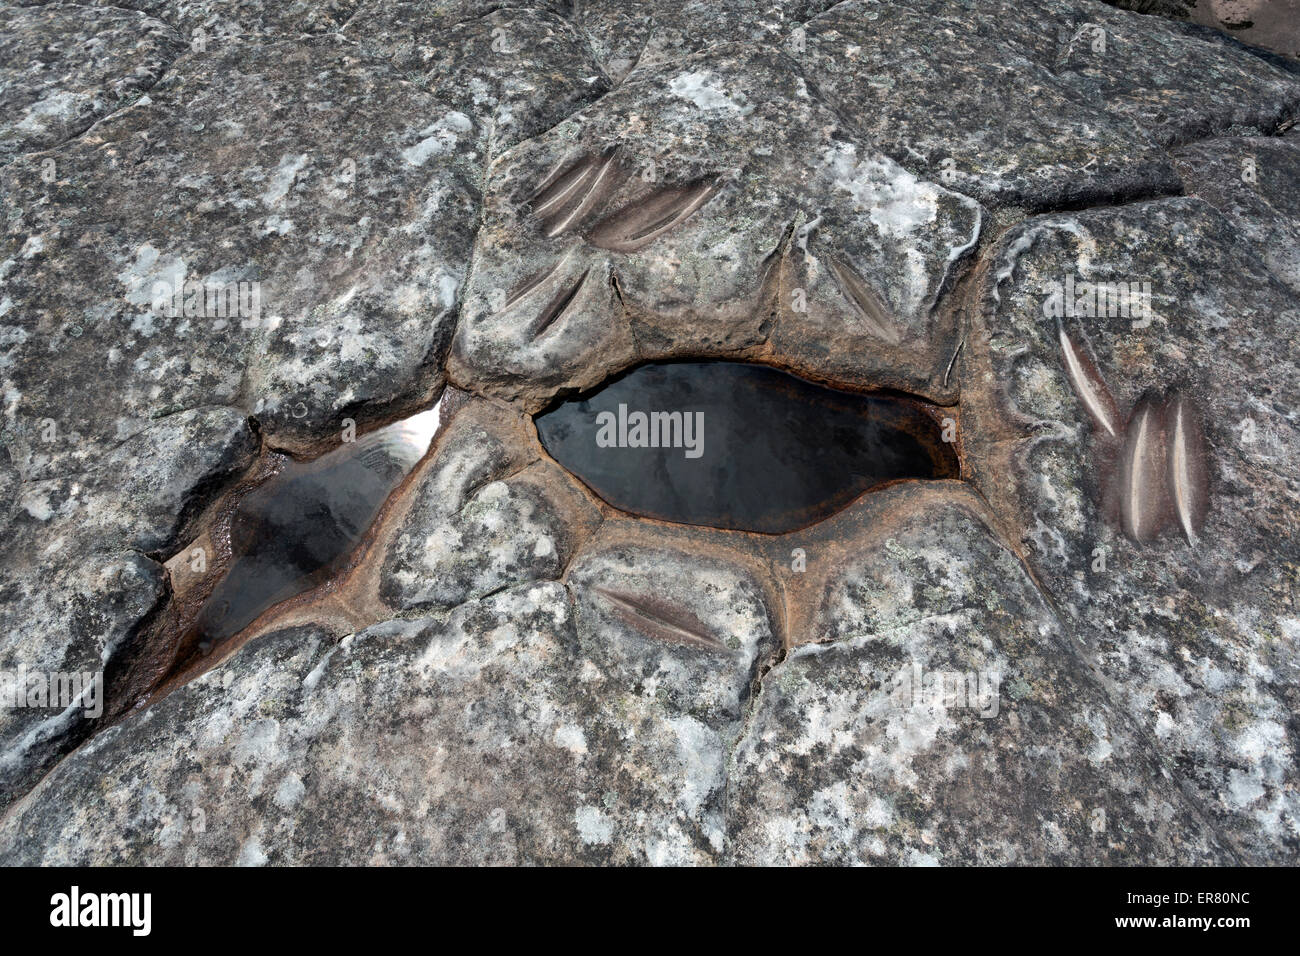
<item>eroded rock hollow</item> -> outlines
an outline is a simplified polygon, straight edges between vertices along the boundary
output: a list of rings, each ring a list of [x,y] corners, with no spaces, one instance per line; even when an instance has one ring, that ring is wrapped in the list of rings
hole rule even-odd
[[[0,5],[0,190],[7,215],[0,259],[0,815],[2,863],[859,863],[1024,864],[1295,863],[1300,852],[1300,611],[1300,367],[1300,63],[1208,28],[1083,0],[509,2],[352,0],[330,5],[126,0],[115,5]]]

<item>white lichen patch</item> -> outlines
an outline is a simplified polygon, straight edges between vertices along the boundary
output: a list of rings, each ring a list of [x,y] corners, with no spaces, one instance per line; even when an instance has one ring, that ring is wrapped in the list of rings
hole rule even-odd
[[[453,150],[463,136],[472,130],[473,125],[470,119],[463,113],[452,111],[420,131],[421,140],[402,151],[402,158],[411,165],[420,167],[433,157],[445,154]]]
[[[741,90],[727,90],[721,77],[710,71],[704,70],[682,73],[668,81],[668,87],[672,94],[691,103],[699,110],[722,112],[741,117],[749,114],[753,108]]]
[[[310,161],[310,156],[303,154],[287,154],[281,157],[276,168],[267,179],[265,187],[260,197],[262,203],[268,208],[278,208],[295,184],[299,175]]]

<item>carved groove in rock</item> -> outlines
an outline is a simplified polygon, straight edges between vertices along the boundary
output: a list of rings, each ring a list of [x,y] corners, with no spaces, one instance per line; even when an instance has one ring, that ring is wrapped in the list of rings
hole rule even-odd
[[[715,651],[727,651],[725,645],[714,636],[704,624],[688,611],[651,595],[630,593],[597,586],[594,590],[611,604],[619,616],[632,627],[648,631],[660,639]]]
[[[592,245],[617,252],[629,253],[637,251],[678,226],[708,202],[718,187],[714,180],[706,180],[686,185],[663,188],[614,212],[597,224],[587,238]]]

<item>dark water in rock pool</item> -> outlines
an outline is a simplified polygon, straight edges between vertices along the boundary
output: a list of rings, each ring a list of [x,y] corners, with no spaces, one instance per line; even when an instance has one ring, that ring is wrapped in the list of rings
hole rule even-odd
[[[723,362],[645,364],[594,391],[560,403],[535,418],[540,438],[548,452],[610,504],[627,512],[681,523],[772,533],[791,531],[825,518],[876,485],[900,478],[958,478],[959,465],[953,444],[942,442],[941,416],[931,415],[920,402],[908,398],[856,394],[825,388],[763,365]]]
[[[320,583],[339,567],[359,542],[394,489],[425,453],[438,423],[436,408],[364,436],[315,460],[289,463],[283,471],[244,497],[233,512],[230,529],[232,564],[199,613],[197,624],[200,637],[216,643],[237,634],[265,610]]]

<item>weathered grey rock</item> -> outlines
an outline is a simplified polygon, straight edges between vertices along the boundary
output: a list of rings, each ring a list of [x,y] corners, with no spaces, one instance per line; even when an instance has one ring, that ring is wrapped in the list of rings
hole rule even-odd
[[[1011,522],[1037,575],[1098,667],[1116,704],[1128,711],[1244,858],[1260,861],[1292,859],[1300,842],[1293,713],[1300,660],[1294,639],[1300,442],[1293,396],[1298,368],[1292,342],[1300,324],[1300,299],[1259,260],[1238,226],[1200,199],[1172,199],[1074,215],[1037,218],[1011,231],[998,246],[982,289],[986,342],[963,360],[963,435],[973,481]],[[1106,381],[1123,421],[1145,391],[1177,387],[1202,408],[1209,468],[1209,517],[1189,543],[1173,519],[1153,542],[1136,545],[1121,533],[1120,445],[1091,420],[1069,379],[1055,320],[1044,316],[1051,282],[1150,281],[1152,316],[1068,317],[1064,328]]]
[[[947,0],[913,0],[888,6],[854,0],[836,5],[804,27],[806,51],[793,54],[820,91],[876,146],[909,169],[986,202],[1049,209],[1176,193],[1180,185],[1163,147],[1241,126],[1269,132],[1300,103],[1297,80],[1244,52],[1191,39],[1179,26],[1108,10],[1100,5],[1041,0],[1030,3],[952,3]]]
[[[54,146],[84,132],[98,119],[130,103],[151,87],[185,48],[181,37],[165,23],[135,12],[114,8],[95,10],[72,4],[52,4],[38,8],[0,8],[0,163],[18,154]]]
[[[176,537],[187,508],[201,503],[207,488],[242,473],[252,459],[257,446],[244,415],[233,409],[217,407],[185,411],[164,418],[109,452],[85,478],[85,491],[74,522],[75,534],[90,536],[147,553],[163,550],[178,543]],[[45,482],[32,482],[26,487],[28,511],[35,518],[53,504],[43,496]],[[72,499],[60,503],[59,516],[66,519]]]
[[[643,646],[609,634],[594,643],[576,625],[564,585],[548,583],[514,589],[458,608],[444,623],[428,620],[382,624],[330,648],[308,630],[285,631],[251,644],[226,667],[200,678],[156,706],[97,737],[61,765],[0,827],[0,859],[57,862],[295,863],[440,861],[461,863],[596,862],[708,862],[723,850],[722,804],[726,751],[742,701],[710,699],[716,673],[747,673],[761,649],[771,650],[770,632],[754,634],[739,651],[721,655],[675,645]]]
[[[835,115],[818,101],[782,54],[725,44],[665,66],[643,70],[589,108],[504,155],[492,166],[486,208],[449,369],[454,382],[539,406],[562,388],[586,388],[637,359],[763,352],[782,362],[850,382],[870,381],[929,394],[951,394],[943,379],[956,341],[954,328],[931,315],[935,301],[978,236],[982,216],[976,203],[922,180],[848,136]]]
[[[414,492],[414,502],[402,521],[384,562],[380,593],[393,609],[452,607],[507,587],[541,579],[558,580],[578,543],[600,522],[600,512],[565,471],[548,459],[541,462],[527,419],[473,399],[448,425]]]
[[[387,47],[400,56],[422,57],[423,52],[439,45],[439,33],[480,18],[486,18],[498,11],[534,10],[539,12],[562,14],[570,4],[566,0],[368,0],[343,32],[348,36]]]
[[[362,4],[361,0],[221,0],[88,0],[85,6],[97,8],[98,14],[115,7],[141,11],[174,27],[196,51],[206,52],[245,37],[272,39],[302,37],[313,34],[331,33],[341,29]],[[45,0],[23,0],[23,2],[39,3]]]
[[[739,553],[717,544],[708,533],[685,532],[675,536],[647,534],[624,523],[608,526],[576,559],[566,581],[576,600],[578,631],[587,652],[601,669],[628,670],[641,675],[649,691],[702,718],[737,721],[760,666],[769,664],[776,649],[771,593],[762,573],[746,566]]]
[[[1018,559],[970,509],[975,496],[955,493],[949,503],[910,509],[899,499],[868,532],[829,577],[813,620],[818,642],[797,647],[763,677],[761,692],[735,756],[729,788],[734,859],[740,863],[1027,864],[1095,864],[1136,858],[1164,862],[1216,862],[1232,859],[1122,713],[1115,713]]]
[[[7,686],[19,686],[20,706],[0,706],[0,811],[30,789],[40,776],[77,742],[102,727],[105,664],[130,636],[138,623],[165,595],[162,566],[137,552],[93,553],[85,557],[72,553],[34,556],[19,564],[7,563],[0,571],[0,623],[5,629],[0,651],[0,668]],[[52,699],[49,689],[54,680],[76,674],[81,688],[95,682],[96,689],[71,701]],[[25,675],[36,675],[32,684],[20,684]],[[32,697],[32,687],[42,688]]]
[[[38,443],[26,448],[27,455],[16,455],[20,445],[12,444],[8,453],[16,458],[16,480],[9,536],[2,553],[15,558],[26,550],[61,542],[61,547],[129,548],[150,553],[171,544],[185,510],[199,491],[242,470],[250,461],[256,446],[244,415],[230,408],[216,407],[183,411],[162,418],[128,437],[98,460],[86,462],[83,470],[49,478],[22,479],[23,474],[42,473],[44,461],[75,439],[60,432],[56,425],[38,435]]]
[[[1107,117],[1056,75],[1057,48],[1079,58],[1089,54],[1090,35],[1068,36],[1059,44],[1048,19],[1025,18],[1020,5],[964,5],[916,2],[886,5],[853,1],[839,4],[806,25],[806,51],[794,56],[820,90],[872,142],[899,163],[984,202],[1047,208],[1177,191],[1178,180],[1162,150],[1148,140],[1143,129],[1125,117]]]
[[[163,569],[147,555],[175,548],[181,521],[205,489],[244,469],[252,458],[253,442],[244,416],[227,408],[186,411],[166,418],[128,439],[84,473],[26,482],[15,477],[8,521],[0,554],[0,670],[14,675],[20,668],[41,673],[101,673],[139,623],[164,598]],[[61,707],[0,708],[0,807],[7,805],[78,738],[96,727]]]
[[[1173,155],[1187,192],[1208,201],[1224,214],[1252,247],[1254,252],[1278,278],[1300,294],[1300,195],[1295,187],[1300,180],[1300,143],[1293,137],[1225,137],[1192,144],[1175,151]]]
[[[438,384],[437,363],[450,335],[458,286],[463,280],[476,212],[478,155],[469,118],[395,77],[385,65],[326,43],[303,45],[235,45],[210,54],[188,56],[146,97],[55,154],[57,181],[43,184],[36,155],[9,165],[3,188],[10,205],[4,294],[16,350],[8,386],[20,399],[6,403],[11,426],[22,435],[48,416],[76,434],[81,453],[91,454],[161,413],[207,404],[237,405],[258,416],[274,443],[307,446],[341,426],[341,418],[425,399]],[[259,282],[260,308],[236,309],[172,318],[154,296],[187,280],[213,283]],[[69,415],[67,395],[80,399]]]
[[[1263,0],[1103,0],[1113,6],[1142,13],[1168,17],[1184,23],[1188,33],[1201,39],[1231,45],[1245,50],[1285,69],[1300,69],[1300,64],[1294,58],[1300,55],[1300,26],[1286,5]]]
[[[1070,862],[1141,858],[1206,861],[1227,858],[1213,833],[1104,700],[1015,558],[972,513],[969,493],[960,505],[898,511],[876,532],[889,538],[834,571],[819,610],[832,643],[803,645],[769,670],[775,650],[767,585],[700,537],[686,551],[680,531],[658,546],[630,521],[608,530],[579,555],[567,584],[528,584],[458,608],[448,617],[377,625],[335,647],[303,628],[258,639],[226,664],[90,742],[56,769],[0,828],[0,857],[7,862],[704,862]],[[940,670],[997,674],[998,690],[973,711],[900,702],[891,681],[914,660],[928,676]],[[75,830],[95,839],[59,839]]]
[[[791,35],[803,22],[833,5],[834,0],[796,0],[787,3],[774,0],[734,0],[722,4],[699,0],[602,0],[578,5],[575,15],[610,77],[621,82],[633,69],[663,63],[720,43],[743,41],[773,49],[791,43]]]
[[[1057,74],[1085,100],[1106,115],[1127,117],[1144,129],[1150,140],[1163,146],[1175,146],[1192,140],[1243,128],[1269,134],[1300,108],[1300,86],[1295,75],[1275,67],[1233,43],[1209,42],[1202,34],[1182,25],[1137,15],[1086,0],[1080,5],[1084,19],[1105,31],[1105,55],[1093,55],[1091,45],[1077,44],[1065,52],[1057,66]],[[1057,17],[1069,17],[1069,9],[1059,5]]]
[[[494,3],[491,12],[457,22],[453,13],[437,16],[438,5],[421,4],[418,11],[408,11],[408,4],[380,3],[364,8],[351,22],[346,34],[365,49],[383,50],[403,73],[472,119],[491,156],[563,120],[608,89],[608,83],[583,36],[565,19],[544,9],[519,9]],[[395,23],[397,13],[411,13],[414,18]]]
[[[8,137],[0,270],[0,669],[108,671],[112,713],[158,694],[109,729],[74,706],[0,709],[0,861],[11,863],[1291,863],[1297,858],[1297,459],[1295,118],[1300,112],[1299,68],[1218,34],[1081,0],[843,2],[344,0],[337,3],[127,2],[4,9],[0,46],[49,66],[0,74],[13,122],[50,97],[76,97],[78,122]],[[767,362],[834,386],[903,390],[931,400],[960,447],[964,481],[898,482],[801,531],[764,535],[674,525],[617,512],[548,458],[528,416],[641,361],[712,356]],[[222,550],[221,515],[287,452],[308,457],[434,400],[446,427],[336,570],[214,650],[187,638],[186,623],[226,564],[185,569],[191,543]],[[1153,316],[1044,316],[1050,282],[1150,281]],[[164,314],[154,286],[184,278],[260,283],[259,315]],[[973,701],[918,701],[897,686],[912,670],[975,680]],[[1240,179],[1242,155],[1258,160],[1255,183]]]
[[[100,565],[131,548],[166,559],[186,510],[247,464],[253,447],[245,415],[256,412],[273,436],[292,446],[340,425],[341,408],[361,417],[366,404],[416,400],[438,385],[424,376],[446,336],[474,222],[473,147],[456,145],[468,120],[371,62],[334,47],[272,46],[188,56],[147,95],[51,153],[27,155],[6,167],[3,185],[9,212],[3,282],[5,443],[18,480],[6,564],[13,577],[14,613],[25,625],[7,630],[5,663],[36,668],[95,659],[130,635],[160,595],[157,566],[113,600],[128,608],[103,635],[65,627],[60,610],[81,599],[87,584],[65,568]],[[242,328],[240,315],[171,317],[153,311],[154,284],[188,277],[224,282],[257,281],[263,285],[262,319],[281,314],[278,328]],[[4,736],[6,749],[44,715],[20,710]],[[39,176],[44,158],[54,159],[56,180],[46,185]],[[429,181],[430,170],[443,167],[449,175]]]

